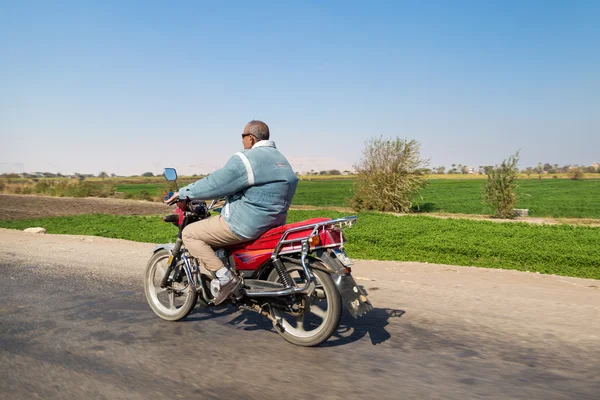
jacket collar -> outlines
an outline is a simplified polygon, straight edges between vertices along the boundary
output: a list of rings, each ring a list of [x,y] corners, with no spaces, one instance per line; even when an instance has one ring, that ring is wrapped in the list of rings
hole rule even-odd
[[[270,140],[261,140],[253,145],[252,148],[263,147],[269,147],[276,148],[275,142]]]

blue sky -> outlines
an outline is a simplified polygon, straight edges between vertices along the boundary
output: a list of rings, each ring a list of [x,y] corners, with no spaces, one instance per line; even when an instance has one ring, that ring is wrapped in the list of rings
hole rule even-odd
[[[25,1],[0,3],[0,172],[25,171],[137,174],[147,171],[160,172],[164,166],[174,166],[185,173],[206,173],[218,168],[241,147],[240,134],[248,120],[261,119],[269,124],[273,139],[298,171],[331,168],[348,169],[359,160],[365,139],[378,135],[416,139],[422,144],[422,153],[434,166],[458,163],[473,166],[495,164],[521,148],[521,167],[542,163],[589,164],[600,158],[600,1],[368,1],[240,1],[218,2],[186,1]]]

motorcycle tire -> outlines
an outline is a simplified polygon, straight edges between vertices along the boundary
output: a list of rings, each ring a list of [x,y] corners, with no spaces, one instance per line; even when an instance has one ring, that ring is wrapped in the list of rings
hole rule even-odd
[[[341,297],[330,275],[322,270],[312,269],[312,272],[315,276],[318,286],[314,295],[322,297],[319,301],[326,299],[327,303],[327,309],[323,311],[322,306],[311,305],[309,314],[315,312],[317,307],[322,321],[315,329],[309,330],[304,330],[304,316],[303,318],[302,329],[299,329],[299,317],[296,318],[296,327],[292,322],[294,317],[279,309],[274,309],[275,317],[281,318],[283,330],[275,329],[287,342],[301,346],[310,347],[317,346],[329,339],[339,326],[342,313],[342,304]],[[289,263],[285,263],[286,268],[292,277],[298,284],[303,285],[305,280],[303,270],[301,266]],[[268,280],[274,282],[280,282],[280,277],[274,268],[269,275]]]
[[[147,300],[153,311],[161,318],[168,321],[178,321],[188,316],[194,308],[198,299],[198,294],[187,284],[187,277],[184,272],[181,282],[175,282],[172,288],[160,288],[160,282],[166,272],[167,260],[170,254],[167,250],[161,249],[154,254],[148,262],[144,279],[144,287]],[[187,297],[182,301],[179,299],[184,295]],[[175,299],[178,299],[179,306],[175,304]],[[161,298],[165,300],[167,304],[162,303]],[[177,290],[179,286],[180,290]]]

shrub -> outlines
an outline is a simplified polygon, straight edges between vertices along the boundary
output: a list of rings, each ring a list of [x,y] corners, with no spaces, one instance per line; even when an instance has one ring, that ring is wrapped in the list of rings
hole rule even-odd
[[[576,167],[569,170],[569,178],[573,180],[578,180],[584,178],[584,172],[581,168],[577,167]]]
[[[89,181],[70,182],[66,181],[62,181],[52,188],[53,192],[51,191],[47,194],[51,194],[62,197],[64,196],[71,197],[107,197],[112,196],[115,192],[115,188],[111,185],[101,184]]]
[[[136,196],[137,198],[142,200],[153,201],[153,198],[149,191],[145,189],[144,189],[140,191],[139,192],[137,196]]]
[[[47,194],[51,186],[53,186],[54,182],[53,181],[43,180],[39,180],[41,181],[36,182],[33,187],[33,192],[37,194]]]
[[[69,181],[65,179],[66,180],[60,180],[56,185],[54,188],[54,196],[62,197],[66,196],[69,190]]]
[[[355,194],[351,201],[351,206],[356,210],[367,210],[405,212],[410,212],[412,207],[412,200],[417,192],[426,184],[427,175],[424,170],[428,165],[428,161],[420,158],[420,145],[417,141],[397,138],[393,139],[381,138],[373,138],[366,142],[361,161],[355,167],[356,173]]]
[[[516,186],[515,182],[518,178],[519,172],[516,166],[519,159],[519,151],[510,156],[507,160],[504,160],[500,166],[496,166],[488,170],[488,179],[484,187],[483,194],[484,203],[490,205],[493,209],[497,218],[514,218],[514,208],[517,199],[515,191]]]
[[[105,185],[100,186],[99,192],[97,195],[98,197],[105,198],[110,197],[114,197],[116,192],[116,188],[114,186],[105,184]]]

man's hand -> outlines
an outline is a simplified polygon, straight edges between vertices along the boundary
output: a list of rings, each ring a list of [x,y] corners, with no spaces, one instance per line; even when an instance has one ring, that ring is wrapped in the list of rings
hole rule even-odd
[[[169,203],[173,202],[179,198],[179,193],[177,192],[175,192],[170,198],[164,201],[165,203]]]

